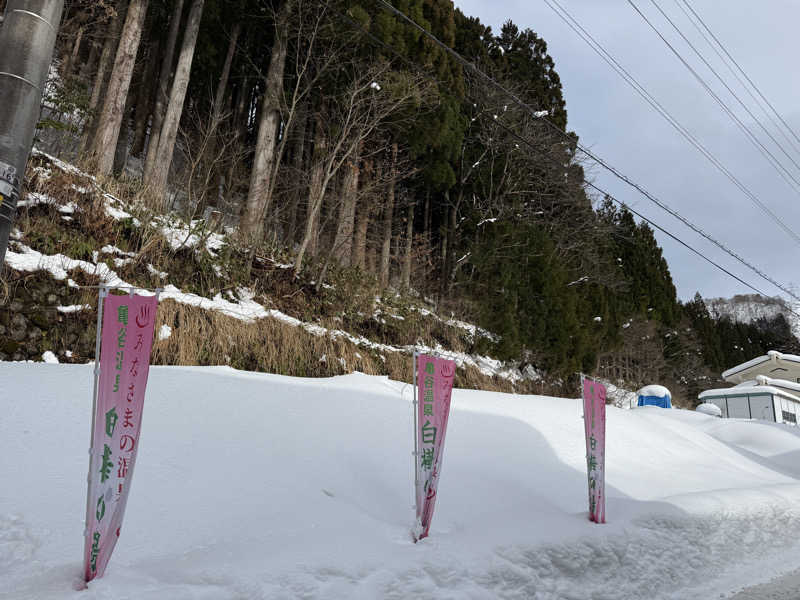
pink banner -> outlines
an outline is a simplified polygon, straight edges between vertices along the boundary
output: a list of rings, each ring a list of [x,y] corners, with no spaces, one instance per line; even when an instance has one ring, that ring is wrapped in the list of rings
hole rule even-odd
[[[416,461],[417,483],[416,494],[417,540],[428,536],[434,509],[439,478],[441,470],[444,443],[450,407],[455,365],[453,361],[420,354],[417,359],[417,393],[418,397],[417,416],[417,454]]]
[[[102,576],[118,539],[132,479],[138,447],[145,391],[148,376],[157,305],[157,297],[108,295],[105,299],[99,364],[100,372],[94,426],[86,526],[84,558],[85,581]]]
[[[583,389],[583,400],[588,482],[589,500],[589,519],[597,523],[605,523],[605,441],[606,419],[606,390],[603,384],[585,377],[582,381]]]

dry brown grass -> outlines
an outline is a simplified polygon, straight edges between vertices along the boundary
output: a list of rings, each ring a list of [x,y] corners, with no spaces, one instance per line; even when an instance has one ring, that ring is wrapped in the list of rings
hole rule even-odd
[[[220,313],[183,304],[167,299],[159,304],[156,332],[165,324],[173,328],[170,338],[154,341],[152,364],[183,365],[227,365],[239,369],[305,377],[327,377],[357,371],[373,375],[387,375],[393,380],[410,382],[412,378],[412,360],[410,354],[399,352],[379,352],[361,347],[347,340],[315,335],[299,327],[295,327],[275,319],[267,318],[248,323]],[[457,370],[456,383],[457,387],[512,392],[514,387],[506,380],[488,377],[473,367]]]

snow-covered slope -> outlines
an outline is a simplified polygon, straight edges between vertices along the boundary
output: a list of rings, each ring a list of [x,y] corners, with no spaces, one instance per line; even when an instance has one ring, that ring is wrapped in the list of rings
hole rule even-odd
[[[734,321],[749,323],[761,318],[771,319],[782,313],[789,323],[792,331],[796,337],[800,337],[800,318],[790,311],[800,312],[797,307],[791,307],[787,301],[779,297],[767,297],[756,294],[738,295],[731,298],[713,298],[704,300],[710,314],[716,318],[727,317]]]
[[[229,368],[153,367],[147,395],[140,452],[123,533],[105,577],[79,592],[92,366],[0,363],[0,599],[168,599],[411,598],[446,599],[533,598],[712,598],[800,565],[800,440],[796,429],[762,423],[719,419],[691,412],[659,409],[608,410],[608,525],[588,522],[583,432],[575,400],[455,390],[438,501],[430,539],[412,544],[411,387],[382,378],[356,374],[330,379],[300,379],[235,371]]]

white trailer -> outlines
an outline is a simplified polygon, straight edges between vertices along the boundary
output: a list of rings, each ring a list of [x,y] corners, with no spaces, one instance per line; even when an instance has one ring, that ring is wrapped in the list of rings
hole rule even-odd
[[[698,395],[701,402],[713,403],[721,409],[723,418],[733,418],[756,419],[797,425],[800,418],[800,384],[784,380],[774,379],[759,375],[755,380],[743,382],[733,387],[707,390]]]

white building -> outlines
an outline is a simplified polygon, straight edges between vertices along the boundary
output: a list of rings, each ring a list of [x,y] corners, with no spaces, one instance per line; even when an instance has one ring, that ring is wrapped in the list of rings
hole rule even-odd
[[[737,384],[732,387],[707,390],[698,395],[701,402],[713,403],[721,409],[723,418],[750,418],[797,425],[800,415],[800,356],[784,354],[771,350],[764,356],[745,362],[722,373],[723,380]]]

